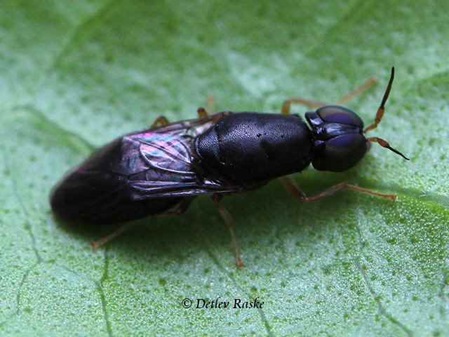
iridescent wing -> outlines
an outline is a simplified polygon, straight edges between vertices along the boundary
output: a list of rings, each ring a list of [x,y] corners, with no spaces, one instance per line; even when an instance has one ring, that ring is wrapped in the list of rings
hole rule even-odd
[[[200,195],[218,193],[231,193],[241,191],[242,187],[222,181],[206,179],[195,169],[195,158],[193,152],[193,141],[197,134],[214,124],[212,120],[203,122],[196,120],[176,123],[163,127],[130,134],[116,140],[97,151],[74,171],[69,174],[55,189],[51,197],[52,209],[63,218],[86,220],[97,223],[126,221],[154,214],[162,214],[177,206],[184,200]]]

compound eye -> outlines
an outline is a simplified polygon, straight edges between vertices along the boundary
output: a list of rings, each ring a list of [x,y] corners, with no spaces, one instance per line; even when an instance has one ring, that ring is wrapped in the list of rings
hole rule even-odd
[[[350,125],[358,127],[363,129],[363,122],[357,114],[350,110],[344,107],[340,106],[325,106],[318,109],[316,112],[321,118],[324,121],[328,123],[336,123]]]
[[[315,169],[326,171],[339,172],[347,170],[353,167],[359,161],[363,158],[369,147],[369,143],[363,135],[355,133],[351,134],[345,134],[330,139],[324,142],[323,149],[316,154],[315,158],[313,158],[312,163]]]

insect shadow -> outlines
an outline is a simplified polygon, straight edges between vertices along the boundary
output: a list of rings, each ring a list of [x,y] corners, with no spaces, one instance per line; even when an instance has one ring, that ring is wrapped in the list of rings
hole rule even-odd
[[[207,259],[209,254],[216,254],[233,249],[225,235],[223,224],[212,203],[205,198],[201,198],[181,217],[173,216],[144,218],[127,224],[133,230],[127,230],[109,246],[108,250],[151,265],[182,263],[189,261],[194,257]],[[225,200],[226,205],[239,225],[239,241],[243,241],[244,245],[253,245],[260,247],[261,242],[271,254],[279,245],[278,240],[284,238],[302,238],[312,229],[318,235],[328,232],[327,228],[341,218],[341,209],[354,209],[362,197],[357,197],[349,194],[339,198],[328,198],[316,203],[299,204],[286,193],[281,184],[274,181],[261,190],[245,193]],[[122,224],[93,226],[83,223],[69,223],[56,217],[55,220],[69,235],[78,237],[83,241],[94,242],[100,237],[105,237],[113,231],[121,228]],[[309,175],[302,180],[307,190],[319,190],[339,180],[338,176],[321,179]],[[255,253],[247,249],[247,259],[252,261],[263,260],[266,256],[259,256],[260,250]],[[374,204],[384,208],[387,203],[394,207],[389,201],[379,200]],[[283,256],[284,260],[297,260],[301,257]],[[279,221],[279,214],[283,214],[282,221]],[[273,238],[272,233],[278,233]]]

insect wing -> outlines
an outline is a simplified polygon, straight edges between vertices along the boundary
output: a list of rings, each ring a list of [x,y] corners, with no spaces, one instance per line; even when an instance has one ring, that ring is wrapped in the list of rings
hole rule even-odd
[[[165,213],[176,207],[184,200],[203,194],[211,194],[217,192],[232,192],[241,190],[241,186],[223,186],[221,181],[205,180],[194,170],[194,157],[191,150],[194,137],[205,128],[214,124],[210,121],[204,123],[188,121],[169,125],[161,128],[134,133],[115,140],[95,153],[78,168],[67,176],[55,189],[51,197],[51,204],[54,212],[63,218],[71,220],[81,220],[98,223],[120,222],[143,217],[149,215]]]

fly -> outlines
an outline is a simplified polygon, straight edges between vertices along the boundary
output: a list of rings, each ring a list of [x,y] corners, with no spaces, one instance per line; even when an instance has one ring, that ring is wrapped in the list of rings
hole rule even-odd
[[[149,216],[184,213],[195,197],[202,195],[211,196],[230,230],[237,266],[243,265],[235,235],[232,217],[220,202],[223,196],[260,188],[272,179],[279,178],[290,193],[302,202],[315,201],[346,189],[392,200],[396,199],[396,195],[384,194],[343,182],[313,196],[307,196],[288,175],[302,171],[311,164],[316,169],[322,171],[342,172],[355,166],[366,154],[372,143],[377,143],[408,160],[402,153],[391,147],[386,140],[376,137],[365,137],[366,133],[376,128],[382,120],[394,78],[393,67],[389,81],[373,123],[365,128],[362,119],[354,112],[340,105],[326,105],[305,114],[305,121],[298,115],[290,113],[292,103],[316,106],[315,102],[297,98],[286,100],[283,105],[281,114],[250,112],[222,112],[209,115],[204,108],[198,108],[198,118],[169,124],[166,118],[160,116],[150,129],[128,134],[113,141],[95,152],[77,168],[70,173],[56,186],[51,195],[50,202],[54,213],[63,220],[97,224],[110,224],[130,221]]]

